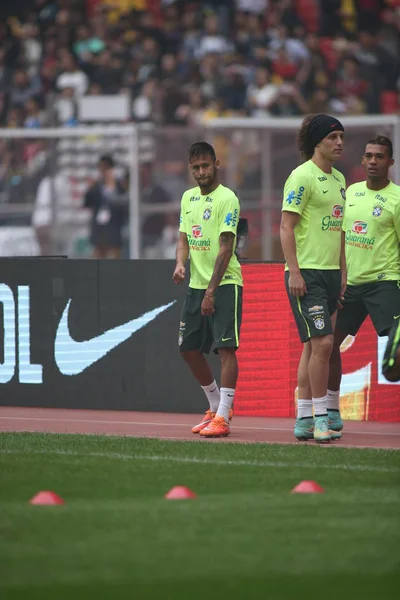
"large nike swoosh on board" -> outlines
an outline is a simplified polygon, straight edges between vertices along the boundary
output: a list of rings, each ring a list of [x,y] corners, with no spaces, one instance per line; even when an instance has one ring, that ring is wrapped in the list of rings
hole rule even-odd
[[[54,352],[56,364],[63,375],[76,375],[81,373],[93,364],[102,358],[113,349],[125,341],[132,335],[155,319],[160,314],[173,305],[176,301],[171,302],[154,309],[124,324],[108,330],[101,334],[91,339],[82,341],[75,341],[71,336],[68,323],[68,317],[71,300],[69,300],[65,308],[56,332]]]

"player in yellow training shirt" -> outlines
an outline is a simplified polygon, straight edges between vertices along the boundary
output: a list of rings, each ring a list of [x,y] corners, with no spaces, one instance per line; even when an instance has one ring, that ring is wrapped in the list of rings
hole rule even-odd
[[[394,164],[392,143],[390,139],[384,136],[378,136],[367,142],[362,161],[366,174],[366,180],[349,186],[346,195],[346,204],[343,225],[346,243],[346,258],[348,274],[346,292],[342,303],[343,308],[339,310],[334,337],[334,347],[331,355],[328,393],[336,402],[338,411],[341,379],[341,365],[340,346],[348,334],[354,337],[369,314],[378,336],[386,336],[393,327],[393,333],[389,341],[383,366],[385,376],[393,365],[400,338],[396,334],[395,320],[400,319],[400,187],[389,180],[389,169]]]
[[[186,262],[190,256],[190,282],[182,312],[179,333],[179,344],[181,353],[206,395],[210,406],[201,422],[192,428],[192,432],[205,437],[219,437],[229,435],[234,397],[238,374],[236,351],[238,347],[242,312],[242,279],[241,268],[235,253],[237,230],[240,214],[239,202],[234,192],[218,182],[219,162],[211,145],[205,142],[197,142],[189,148],[189,162],[191,171],[198,186],[184,192],[181,203],[180,232],[176,253],[176,265],[173,275],[174,282],[178,284],[184,280]],[[204,354],[208,354],[213,345],[221,360],[221,390],[219,390]]]
[[[320,114],[306,116],[298,134],[299,148],[306,161],[292,172],[286,181],[284,189],[280,235],[283,252],[286,260],[285,283],[292,310],[304,348],[298,370],[298,408],[294,431],[295,437],[300,440],[314,439],[318,442],[327,442],[341,437],[340,426],[335,426],[327,402],[327,390],[330,354],[333,346],[333,331],[339,297],[344,293],[346,279],[342,227],[345,197],[345,178],[332,165],[341,155],[343,148],[344,129],[340,121],[328,115]]]

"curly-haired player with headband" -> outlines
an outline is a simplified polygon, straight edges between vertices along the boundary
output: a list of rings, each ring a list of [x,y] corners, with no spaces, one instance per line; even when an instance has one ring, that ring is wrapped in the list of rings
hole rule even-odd
[[[333,163],[339,158],[343,151],[344,128],[340,121],[328,115],[320,114],[306,116],[298,133],[298,148],[306,161],[289,174],[284,189],[280,234],[282,247],[286,261],[285,272],[286,288],[301,340],[304,345],[298,369],[298,409],[294,432],[295,437],[300,440],[314,439],[323,443],[340,438],[341,419],[338,411],[331,412],[327,400],[329,361],[333,345],[333,335],[339,298],[344,296],[346,284],[346,270],[342,224],[344,210],[346,182],[343,175],[333,167]]]

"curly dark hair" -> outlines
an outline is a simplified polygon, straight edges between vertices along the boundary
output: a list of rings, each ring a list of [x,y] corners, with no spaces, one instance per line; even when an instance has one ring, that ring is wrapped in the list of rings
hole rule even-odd
[[[310,142],[308,135],[308,129],[311,122],[316,115],[317,114],[309,114],[304,118],[301,126],[297,134],[297,145],[300,152],[304,159],[308,160],[312,158],[314,152],[314,148]]]

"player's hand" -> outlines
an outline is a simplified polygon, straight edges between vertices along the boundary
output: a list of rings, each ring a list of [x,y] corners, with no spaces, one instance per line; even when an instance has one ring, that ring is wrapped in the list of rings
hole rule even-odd
[[[307,292],[306,284],[300,272],[291,274],[290,272],[288,284],[289,286],[289,290],[292,295],[296,297],[303,297]]]
[[[175,283],[179,284],[183,282],[185,278],[185,274],[186,270],[184,266],[183,265],[177,264],[174,271],[172,278]]]
[[[213,314],[215,310],[214,303],[214,296],[210,295],[205,295],[202,302],[201,307],[201,314],[204,316],[209,316]]]

